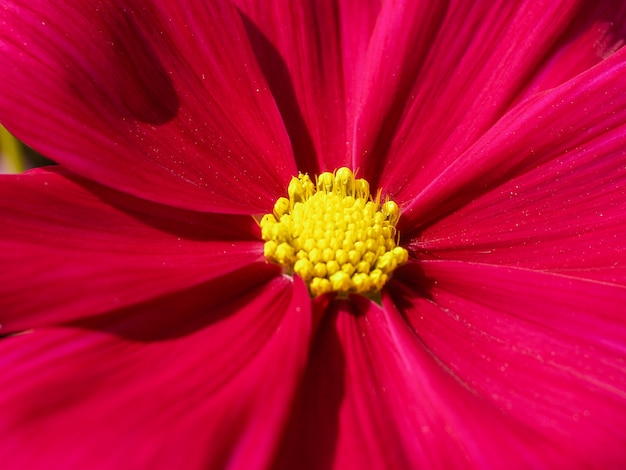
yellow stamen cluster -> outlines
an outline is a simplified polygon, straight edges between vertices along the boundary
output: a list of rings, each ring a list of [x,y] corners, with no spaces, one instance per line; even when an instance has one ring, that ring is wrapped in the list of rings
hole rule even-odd
[[[266,258],[285,267],[288,273],[296,273],[307,283],[312,297],[334,291],[342,294],[355,293],[370,295],[380,291],[394,269],[408,260],[408,253],[404,248],[396,246],[396,226],[399,216],[399,209],[396,203],[390,200],[381,203],[379,193],[374,200],[370,194],[369,184],[365,179],[356,179],[351,169],[343,167],[334,173],[326,172],[318,175],[315,185],[306,173],[292,179],[288,188],[288,198],[282,197],[276,201],[272,214],[265,214],[260,222]]]

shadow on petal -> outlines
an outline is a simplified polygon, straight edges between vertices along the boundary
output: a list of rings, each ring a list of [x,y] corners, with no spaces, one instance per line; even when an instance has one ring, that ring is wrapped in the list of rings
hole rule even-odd
[[[421,266],[419,262],[410,262],[405,265],[400,267],[393,273],[393,277],[387,287],[386,292],[389,294],[397,308],[401,311],[406,308],[411,308],[414,304],[416,298],[430,300],[434,299],[431,292],[434,286],[434,281],[428,278]]]
[[[331,468],[334,460],[338,439],[340,410],[345,396],[345,356],[339,335],[337,321],[340,314],[346,315],[346,310],[356,313],[347,301],[339,301],[314,303],[314,316],[320,313],[315,310],[325,309],[311,349],[309,363],[288,423],[278,457],[273,468],[280,469],[298,468],[302,469]]]
[[[208,327],[236,313],[250,300],[250,296],[245,295],[277,276],[279,270],[277,266],[261,263],[255,263],[202,284],[188,289],[120,309],[112,313],[70,323],[70,326],[107,332],[130,340],[147,343],[168,340],[182,337]]]
[[[46,170],[63,176],[83,189],[108,206],[135,219],[140,223],[187,240],[203,241],[216,240],[251,241],[261,241],[260,228],[251,215],[229,214],[202,212],[174,207],[138,198],[85,179],[62,168],[51,167]]]
[[[284,124],[292,142],[294,156],[299,170],[306,173],[315,174],[319,172],[314,144],[301,111],[297,105],[298,101],[292,78],[284,59],[259,28],[246,14],[240,11],[241,17],[252,46],[283,119]]]

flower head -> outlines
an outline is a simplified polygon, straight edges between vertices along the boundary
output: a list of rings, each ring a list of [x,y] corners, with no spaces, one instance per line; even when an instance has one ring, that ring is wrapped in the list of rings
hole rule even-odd
[[[0,7],[0,122],[17,137],[60,165],[0,177],[0,363],[0,453],[4,468],[552,468],[617,467],[626,460],[626,317],[626,242],[626,141],[626,8],[622,2],[309,1],[7,0]]]

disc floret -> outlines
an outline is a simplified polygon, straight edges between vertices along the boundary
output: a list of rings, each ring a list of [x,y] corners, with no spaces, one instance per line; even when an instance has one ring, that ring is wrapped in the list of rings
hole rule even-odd
[[[269,261],[282,265],[289,274],[295,273],[303,279],[308,286],[312,297],[335,291],[342,294],[354,293],[373,295],[380,291],[394,269],[408,260],[408,253],[404,248],[397,246],[396,224],[399,218],[399,207],[393,200],[380,201],[380,192],[372,199],[368,182],[364,179],[357,179],[349,168],[341,167],[333,173],[327,172],[321,173],[314,184],[307,174],[301,174],[291,179],[287,190],[288,198],[282,197],[276,201],[272,214],[266,214],[260,221],[262,237],[265,241],[264,254]]]

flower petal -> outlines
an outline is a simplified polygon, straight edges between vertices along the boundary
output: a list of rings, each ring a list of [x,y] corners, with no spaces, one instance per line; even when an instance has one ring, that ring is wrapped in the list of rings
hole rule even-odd
[[[553,274],[490,265],[445,261],[426,261],[397,275],[406,284],[394,283],[391,295],[423,342],[446,368],[468,387],[515,422],[531,428],[558,451],[563,460],[556,468],[615,468],[626,459],[626,432],[621,424],[626,418],[626,322],[623,315],[626,302],[626,288]]]
[[[626,129],[626,94],[622,93],[623,83],[626,78],[626,49],[622,49],[589,71],[546,93],[535,96],[511,110],[491,129],[469,149],[452,162],[424,187],[417,181],[403,189],[399,199],[406,202],[404,223],[422,225],[446,215],[492,189],[547,162],[567,160],[566,153],[576,152],[580,155],[597,146],[606,146],[619,160],[617,146],[611,142]]]
[[[384,170],[380,177],[381,185],[397,199],[410,201],[426,186],[435,179],[499,120],[529,85],[535,75],[541,72],[549,59],[560,53],[568,36],[577,36],[598,28],[598,24],[584,22],[588,17],[606,9],[606,4],[595,2],[596,7],[577,1],[561,0],[547,3],[529,1],[521,2],[453,2],[430,50],[430,54],[417,77],[401,122],[394,134],[394,140],[389,149]],[[553,67],[563,67],[560,78],[565,80],[582,71],[566,62],[554,62]],[[579,53],[587,56],[591,41],[585,40]],[[604,27],[603,41],[611,36],[613,28]],[[559,84],[555,73],[550,85],[555,86]],[[534,91],[541,91],[549,83],[545,83]],[[575,107],[582,108],[581,103],[574,103]]]
[[[251,217],[215,215],[190,212],[146,202],[94,184],[63,171],[36,170],[20,175],[0,175],[0,210],[3,227],[0,233],[0,250],[2,261],[0,273],[0,321],[3,333],[98,314],[156,297],[214,279],[258,261],[262,254],[262,245],[257,238],[258,229]],[[261,280],[266,276],[276,275],[276,270],[259,262],[256,269]]]
[[[622,47],[626,39],[626,4],[620,0],[612,0],[601,2],[587,0],[582,2],[577,16],[547,56],[543,64],[538,67],[533,76],[528,82],[524,91],[520,93],[516,99],[518,102],[528,97],[559,85],[590,68],[611,55],[617,50]]]
[[[116,319],[105,319],[86,327],[48,328],[4,339],[0,343],[2,415],[0,422],[0,451],[5,469],[91,468],[96,469],[124,468],[187,469],[225,468],[265,468],[276,449],[295,389],[305,364],[311,331],[310,300],[305,286],[296,279],[295,286],[284,276],[236,298],[231,293],[197,289],[130,311]],[[225,302],[220,306],[210,306],[205,300],[217,296]],[[169,315],[173,308],[178,317]]]
[[[409,0],[384,2],[372,33],[365,56],[361,61],[359,73],[353,80],[354,97],[349,104],[348,113],[350,138],[354,143],[352,167],[363,169],[365,178],[375,180],[385,161],[384,156],[392,139],[403,110],[410,100],[410,94],[417,75],[432,44],[432,40],[441,24],[447,6],[446,2],[424,2]]]
[[[451,375],[430,354],[393,307],[385,310],[361,297],[354,299],[356,306],[335,304],[323,321],[312,351],[310,364],[278,463],[280,468],[495,468],[513,460],[520,466],[536,466],[541,457],[557,457],[523,427],[509,422],[505,428],[501,414],[474,395]]]
[[[299,170],[311,173],[332,170],[350,163],[346,143],[346,92],[344,82],[344,66],[352,74],[361,50],[369,38],[370,28],[378,8],[374,2],[342,2],[338,5],[333,2],[285,1],[280,0],[265,2],[236,0],[246,20],[251,40],[282,114],[290,136]],[[345,27],[349,20],[353,25],[356,17],[362,22],[362,27]],[[343,46],[343,37],[352,34]],[[344,65],[344,59],[349,60],[351,65]],[[343,57],[344,46],[348,57]]]
[[[92,2],[85,0],[52,5],[46,1],[14,0],[4,2],[0,10],[0,48],[3,56],[0,71],[3,92],[0,96],[0,119],[13,133],[33,147],[77,173],[101,183],[150,200],[203,211],[257,213],[268,210],[296,170],[282,120],[254,56],[237,10],[228,2],[222,0],[178,2],[138,0]]]
[[[622,235],[626,222],[626,155],[624,151],[624,128],[617,128],[544,164],[540,165],[485,194],[419,233],[407,234],[408,238],[415,237],[411,244],[418,257],[469,261],[525,267],[537,270],[549,270],[626,285],[626,248]]]

